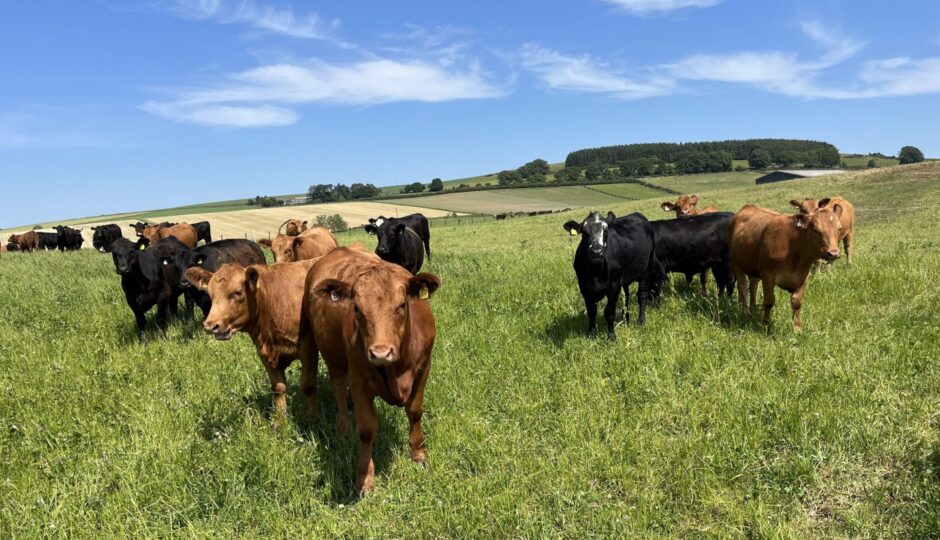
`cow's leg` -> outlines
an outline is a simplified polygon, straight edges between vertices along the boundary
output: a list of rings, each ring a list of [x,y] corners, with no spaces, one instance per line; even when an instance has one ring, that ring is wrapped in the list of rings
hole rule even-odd
[[[703,296],[707,294],[707,290],[708,274],[709,270],[705,269],[700,275],[701,292]]]
[[[362,386],[358,384],[354,391],[353,404],[355,412],[358,437],[360,441],[360,453],[357,468],[357,477],[355,488],[360,497],[372,491],[374,487],[374,463],[372,457],[373,444],[378,431],[378,421],[373,400]]]
[[[195,301],[193,293],[187,290],[184,294],[185,307],[186,309],[188,319],[194,319],[194,311]]]
[[[629,303],[630,293],[629,289],[630,285],[625,283],[622,288],[623,288],[624,298],[624,303],[623,318],[625,325],[629,325]]]
[[[158,303],[156,318],[157,325],[163,337],[166,338],[166,334],[168,323],[168,302],[162,301]]]
[[[736,282],[738,291],[738,295],[739,305],[742,312],[746,317],[750,317],[751,313],[747,303],[747,278],[745,274],[735,267],[733,271],[736,278]]]
[[[286,416],[287,412],[286,396],[285,395],[287,387],[284,370],[271,366],[276,366],[278,362],[277,356],[273,358],[262,358],[261,361],[268,375],[271,385],[271,389],[274,395],[275,415],[274,422],[275,426],[279,426],[281,417]]]
[[[772,278],[765,277],[760,281],[763,285],[763,301],[764,309],[762,323],[767,329],[768,333],[770,331],[771,319],[771,312],[775,302],[775,296],[774,292],[775,284]]]
[[[647,286],[642,279],[638,285],[637,300],[638,298],[638,311],[637,326],[641,327],[645,325],[646,314],[646,310],[649,300],[650,293]]]
[[[607,336],[609,340],[616,340],[615,329],[616,310],[619,297],[620,288],[616,287],[607,297],[607,301],[604,312],[604,316],[607,328]],[[624,309],[628,309],[627,305]]]
[[[757,299],[757,289],[761,282],[760,278],[756,277],[749,277],[749,306],[752,311],[756,309]]]
[[[143,343],[145,340],[145,336],[146,320],[144,311],[143,311],[138,308],[132,308],[135,319],[137,330],[139,343]]]
[[[688,273],[685,274],[686,282],[686,286],[688,290],[691,290],[691,284],[693,280],[694,276],[694,274]]]
[[[426,455],[425,438],[422,430],[421,421],[423,414],[423,407],[424,393],[426,382],[430,368],[430,359],[419,379],[414,387],[414,391],[410,401],[406,403],[405,408],[408,418],[410,427],[409,440],[412,460],[426,467]]]
[[[843,239],[843,245],[846,257],[847,264],[852,264],[853,244],[853,234],[849,232]]]
[[[319,360],[319,354],[312,337],[301,335],[298,347],[298,358],[301,363],[300,387],[308,402],[309,412],[311,418],[316,418],[318,411],[316,398],[317,386],[317,376]]]
[[[801,310],[806,283],[805,282],[791,294],[792,319],[794,330],[798,332],[802,331]]]
[[[425,238],[423,241],[426,253],[429,261],[431,260],[431,254],[429,242],[429,238]]]
[[[589,337],[593,338],[597,336],[597,327],[596,323],[597,313],[597,306],[595,302],[585,298],[585,303],[588,320],[588,333]]]

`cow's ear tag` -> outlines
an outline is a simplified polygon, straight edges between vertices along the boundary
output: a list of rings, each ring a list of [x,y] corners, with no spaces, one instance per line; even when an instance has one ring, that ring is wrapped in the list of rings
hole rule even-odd
[[[419,292],[419,299],[425,300],[429,298],[429,291],[427,287],[428,286],[422,286]]]
[[[168,261],[165,260],[161,263],[165,266],[168,265]]]
[[[204,290],[207,290],[208,288],[208,284],[203,284],[201,288]]]
[[[578,233],[577,232],[575,229],[571,229],[569,232],[571,236],[577,236]]]
[[[331,300],[335,302],[338,301],[339,301],[340,298],[337,292],[338,291],[332,291],[331,294]]]
[[[139,247],[139,250],[145,250],[145,245],[141,244]]]

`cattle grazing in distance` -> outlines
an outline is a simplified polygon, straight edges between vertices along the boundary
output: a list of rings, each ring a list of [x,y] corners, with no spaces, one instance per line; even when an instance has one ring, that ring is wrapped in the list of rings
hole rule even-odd
[[[577,276],[579,288],[587,310],[589,336],[596,337],[597,302],[606,297],[607,301],[604,313],[609,340],[615,340],[615,319],[617,304],[621,287],[625,295],[624,321],[629,321],[629,285],[638,282],[638,326],[645,324],[646,307],[651,294],[662,279],[662,269],[655,252],[655,233],[652,225],[642,214],[636,213],[617,219],[611,211],[605,219],[597,212],[591,212],[583,222],[568,221],[563,227],[573,236],[582,235],[576,251],[573,265]]]
[[[200,240],[208,244],[212,242],[211,231],[211,224],[207,221],[200,221],[202,222],[193,223],[192,226],[195,229],[197,237],[197,244]]]
[[[855,216],[855,210],[853,205],[848,201],[842,197],[825,198],[818,201],[812,198],[806,198],[802,201],[791,200],[789,203],[799,209],[800,213],[805,214],[810,214],[821,208],[838,204],[843,209],[840,218],[841,223],[840,240],[842,242],[845,253],[847,264],[852,263]]]
[[[697,209],[696,206],[699,201],[698,195],[680,195],[674,203],[666,201],[661,204],[661,208],[667,212],[674,212],[677,218],[684,218],[696,215],[708,213],[717,212],[717,208],[713,206],[709,206],[702,209]]]
[[[193,249],[185,248],[178,251],[172,259],[166,259],[170,264],[174,265],[175,274],[180,277],[179,285],[184,292],[188,310],[192,304],[198,305],[203,314],[203,319],[208,316],[211,308],[211,300],[208,294],[203,290],[193,286],[185,277],[186,270],[193,267],[199,267],[212,272],[216,271],[224,264],[237,264],[243,266],[248,266],[254,264],[265,265],[266,261],[262,250],[256,243],[242,239],[226,239],[207,244]]]
[[[141,237],[152,243],[158,240],[174,237],[190,248],[194,248],[198,241],[198,236],[196,230],[192,225],[185,223],[181,223],[168,227],[161,225],[149,226],[145,226],[140,233]]]
[[[80,230],[66,226],[60,225],[53,228],[57,231],[57,246],[60,251],[73,250],[80,250],[84,240],[81,234]]]
[[[143,240],[136,243],[122,237],[113,242],[111,253],[116,272],[121,276],[121,283],[127,303],[134,315],[137,327],[138,341],[143,342],[145,338],[146,321],[145,315],[153,306],[157,306],[156,323],[162,335],[166,335],[168,314],[176,315],[178,310],[178,300],[182,290],[179,284],[179,277],[163,261],[187,246],[175,238],[162,239],[145,248]]]
[[[20,234],[12,234],[7,241],[12,244],[16,245],[16,251],[25,251],[31,253],[39,247],[38,234],[34,231],[30,231]]]
[[[377,220],[380,225],[370,224],[365,225],[365,231],[378,236],[378,243],[375,252],[381,259],[401,266],[413,274],[417,274],[424,263],[424,255],[422,239],[413,229],[395,218],[384,220]]]
[[[309,229],[308,228],[308,221],[297,219],[289,219],[282,223],[278,230],[278,234],[280,235],[282,229],[285,229],[284,234],[288,236],[297,236]]]
[[[314,262],[307,260],[293,263],[281,263],[268,266],[260,264],[246,267],[236,264],[223,264],[215,273],[197,266],[188,269],[185,274],[188,281],[208,293],[212,303],[210,311],[203,324],[205,330],[219,340],[228,340],[237,332],[245,332],[250,336],[269,378],[278,417],[287,413],[285,392],[286,388],[285,370],[297,356],[298,337],[305,277]]]
[[[729,226],[734,213],[726,212],[702,214],[681,219],[659,220],[651,222],[656,235],[656,255],[665,273],[680,273],[685,275],[687,284],[691,284],[694,275],[699,273],[701,281],[701,291],[703,295],[707,293],[707,274],[710,269],[715,275],[719,296],[725,293],[730,297],[734,288],[734,277],[731,267],[729,247]],[[655,293],[658,298],[661,288],[658,283]]]
[[[811,267],[821,258],[831,262],[840,256],[839,243],[840,236],[842,207],[837,204],[820,208],[812,214],[785,215],[752,205],[746,205],[732,218],[729,245],[733,270],[737,281],[739,301],[744,314],[750,316],[752,309],[756,308],[757,285],[763,285],[764,312],[762,322],[769,331],[771,311],[775,303],[774,289],[778,286],[791,293],[791,302],[793,326],[798,332],[802,326],[800,314],[805,289]],[[749,304],[744,303],[747,290],[751,295]]]
[[[436,333],[435,322],[428,300],[440,286],[439,277],[425,273],[412,275],[399,266],[381,260],[367,251],[341,247],[320,258],[307,275],[302,307],[300,357],[302,363],[301,388],[312,404],[315,400],[318,352],[324,358],[339,413],[338,428],[341,433],[348,432],[347,396],[351,393],[360,448],[355,487],[360,496],[372,491],[374,484],[373,446],[376,441],[379,425],[374,402],[377,395],[390,405],[404,408],[409,421],[409,443],[412,461],[426,464],[425,438],[421,427],[425,388],[431,367],[431,355]]]
[[[365,230],[371,234],[377,234],[377,229],[389,221],[397,221],[412,229],[420,238],[424,246],[425,253],[430,261],[431,260],[430,241],[430,229],[428,220],[423,214],[415,213],[399,218],[390,218],[383,216],[368,219],[369,224],[365,226]]]
[[[92,244],[95,250],[103,253],[107,253],[111,252],[111,246],[116,240],[123,237],[120,227],[115,224],[106,224],[90,228],[93,232]]]
[[[58,248],[58,233],[53,233],[37,232],[38,242],[37,249],[54,250]]]
[[[295,262],[301,260],[307,260],[322,256],[338,246],[338,241],[331,231],[322,227],[315,227],[304,231],[299,235],[295,236],[280,234],[273,239],[262,239],[257,243],[271,249],[274,255],[275,262]]]

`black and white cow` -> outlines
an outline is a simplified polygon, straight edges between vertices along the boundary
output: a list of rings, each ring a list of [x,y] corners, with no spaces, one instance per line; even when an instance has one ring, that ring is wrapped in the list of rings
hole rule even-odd
[[[391,222],[398,222],[403,224],[413,230],[422,241],[428,260],[431,260],[430,243],[430,232],[428,219],[422,214],[417,213],[397,218],[392,218],[381,216],[369,219],[369,224],[364,226],[367,233],[374,234],[378,234],[378,230],[383,224]]]
[[[403,221],[396,218],[388,218],[383,220],[377,219],[380,225],[370,224],[365,226],[366,230],[378,237],[378,243],[375,253],[385,261],[401,266],[413,274],[417,274],[422,266],[424,259],[424,253],[422,249],[422,239],[417,232],[410,227]]]
[[[624,320],[629,322],[629,288],[632,283],[638,283],[638,327],[645,324],[646,307],[656,283],[661,279],[662,270],[655,253],[655,235],[652,225],[642,214],[636,213],[617,219],[611,211],[604,218],[597,212],[591,212],[583,222],[568,221],[563,227],[573,236],[582,235],[576,251],[573,265],[577,276],[579,288],[585,303],[588,319],[588,334],[594,338],[597,333],[597,302],[606,297],[607,303],[604,312],[608,338],[615,340],[615,316],[620,290],[624,290],[625,298]]]

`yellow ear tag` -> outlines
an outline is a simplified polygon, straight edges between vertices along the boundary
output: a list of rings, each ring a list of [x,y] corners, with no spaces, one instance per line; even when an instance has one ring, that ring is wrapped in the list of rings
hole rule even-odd
[[[572,229],[569,231],[571,236],[577,236],[578,234],[576,230]]]
[[[423,285],[419,292],[419,299],[425,300],[429,298],[429,291],[427,287]]]
[[[208,290],[208,284],[204,284],[200,287],[204,290]]]
[[[139,250],[145,250],[146,248],[146,246],[142,244],[139,246]]]

